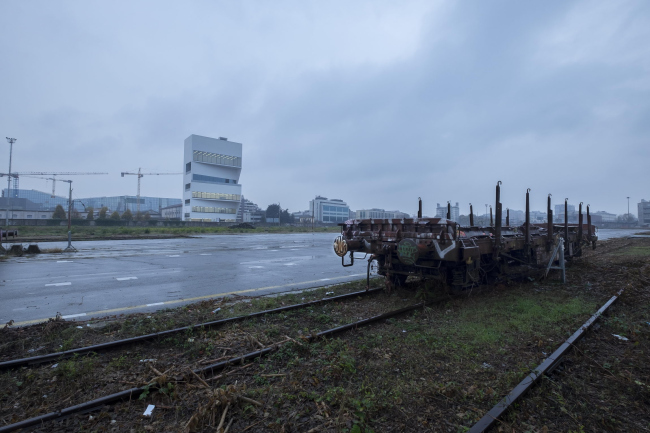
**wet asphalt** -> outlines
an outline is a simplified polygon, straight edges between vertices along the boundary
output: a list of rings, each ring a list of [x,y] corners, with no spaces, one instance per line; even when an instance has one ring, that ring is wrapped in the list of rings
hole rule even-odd
[[[59,313],[66,319],[84,320],[95,317],[176,307],[188,303],[229,294],[258,295],[315,287],[365,278],[366,262],[358,260],[353,267],[342,267],[340,258],[333,253],[332,244],[336,233],[298,234],[209,235],[185,239],[98,241],[72,242],[78,253],[43,254],[30,257],[12,258],[0,264],[0,325],[13,319],[17,325],[41,322]],[[41,248],[65,248],[67,243],[42,243]]]
[[[18,325],[42,322],[59,313],[66,319],[84,320],[95,317],[170,308],[197,301],[227,295],[260,295],[321,286],[365,278],[366,261],[358,259],[353,267],[342,267],[340,258],[333,253],[332,244],[336,234],[332,233],[314,234],[265,234],[209,235],[180,239],[100,241],[82,241],[72,243],[79,250],[74,253],[46,254],[10,259],[0,263],[0,325],[12,320]],[[600,230],[599,239],[629,236],[637,230]],[[65,248],[68,243],[41,243],[41,248]]]

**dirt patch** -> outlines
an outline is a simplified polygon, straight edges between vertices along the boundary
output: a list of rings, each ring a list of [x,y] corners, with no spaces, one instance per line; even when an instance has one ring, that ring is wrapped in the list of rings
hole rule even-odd
[[[646,362],[650,339],[648,284],[650,277],[650,256],[626,253],[650,247],[650,239],[612,239],[569,264],[566,286],[559,284],[555,273],[546,281],[505,280],[497,286],[468,297],[449,298],[427,308],[309,344],[301,337],[417,302],[428,296],[430,288],[415,282],[400,291],[267,316],[212,329],[201,329],[112,351],[60,361],[54,369],[52,364],[0,373],[0,421],[10,423],[136,386],[149,386],[140,399],[108,406],[98,411],[46,424],[36,431],[211,431],[231,425],[229,431],[266,432],[378,432],[465,431],[572,333],[621,286],[628,289],[596,331],[587,335],[563,364],[512,411],[500,428],[504,431],[642,431],[650,426],[650,372]],[[217,307],[224,316],[257,311],[322,295],[305,293],[274,298],[207,301],[190,306],[156,313],[104,318],[85,323],[55,321],[31,327],[3,330],[0,334],[0,356],[3,360],[130,336],[213,318]],[[267,357],[198,378],[187,371],[283,341],[287,342]],[[157,405],[151,417],[141,416],[149,404]],[[359,290],[353,285],[340,290]]]

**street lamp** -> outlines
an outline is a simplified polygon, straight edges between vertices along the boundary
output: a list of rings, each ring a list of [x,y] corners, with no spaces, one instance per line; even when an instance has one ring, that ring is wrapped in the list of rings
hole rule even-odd
[[[626,219],[629,224],[631,218],[630,218],[629,201],[630,197],[628,195],[627,200],[628,202],[627,217]]]
[[[10,145],[10,151],[9,166],[8,179],[7,198],[6,221],[7,230],[8,229],[9,223],[9,212],[11,197],[10,191],[11,175],[12,153],[13,143],[18,139],[7,137],[6,138]]]

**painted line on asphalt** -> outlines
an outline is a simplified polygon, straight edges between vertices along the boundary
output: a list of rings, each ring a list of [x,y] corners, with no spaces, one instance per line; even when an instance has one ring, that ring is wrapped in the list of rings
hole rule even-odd
[[[135,280],[136,280],[139,278],[132,276],[130,277],[126,277],[116,278],[117,281]]]
[[[204,256],[210,256],[213,254],[209,253],[202,253],[199,255]]]
[[[55,283],[45,284],[46,288],[48,286],[64,286],[71,285],[71,282],[64,282],[60,283]]]
[[[91,317],[95,317],[108,314],[145,308],[147,307],[161,305],[170,305],[223,297],[225,296],[245,293],[249,293],[266,290],[285,288],[307,284],[321,283],[323,279],[313,280],[286,284],[282,285],[270,286],[215,294],[167,301],[153,304],[148,304],[103,310],[85,313],[62,316],[63,319],[86,316]],[[19,322],[15,322],[12,326],[22,326],[45,322],[51,318],[44,318]],[[365,276],[365,274],[354,274],[343,276],[333,277],[326,280],[333,280],[344,279],[354,277]]]
[[[68,260],[59,260],[61,261],[57,261],[57,263],[71,263],[74,261]]]
[[[80,314],[75,314],[63,316],[62,317],[61,315],[62,319],[67,319],[71,318],[82,317],[88,315],[85,313],[78,313]]]
[[[180,255],[168,255],[168,257],[180,257]]]

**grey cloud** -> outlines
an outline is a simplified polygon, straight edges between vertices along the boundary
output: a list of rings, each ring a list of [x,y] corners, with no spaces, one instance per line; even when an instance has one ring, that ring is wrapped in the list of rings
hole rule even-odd
[[[432,214],[435,202],[490,203],[496,181],[504,181],[504,199],[510,208],[523,208],[524,188],[533,187],[535,208],[544,208],[546,194],[588,202],[597,209],[623,213],[626,195],[647,199],[649,91],[647,48],[639,45],[650,36],[648,6],[632,0],[613,10],[606,2],[474,3],[409,4],[406,12],[394,16],[402,28],[391,28],[389,4],[338,4],[333,7],[282,3],[277,8],[197,4],[183,8],[167,5],[149,13],[141,6],[67,8],[53,13],[55,25],[42,15],[27,40],[1,44],[0,49],[17,62],[22,51],[29,54],[16,70],[2,69],[7,78],[0,86],[10,97],[12,108],[0,106],[0,124],[9,136],[18,124],[19,142],[31,155],[20,154],[21,170],[51,166],[68,170],[84,167],[115,173],[141,166],[162,171],[179,171],[183,139],[191,133],[226,137],[244,143],[243,193],[261,205],[279,201],[293,210],[304,209],[315,193],[346,199],[353,209],[373,206],[414,212],[418,195],[425,199],[425,211]],[[180,196],[180,181],[167,177],[148,181],[148,195]],[[123,179],[99,184],[86,179],[88,195],[129,193]],[[98,28],[89,28],[83,18],[93,12],[106,15],[106,22],[93,18]],[[30,71],[44,61],[52,63],[52,75]],[[23,7],[10,11],[23,19],[33,10]],[[357,34],[347,13],[361,22]],[[46,142],[62,143],[55,151],[44,147]],[[127,13],[126,18],[113,24],[109,20]],[[23,102],[23,91],[34,89]]]

